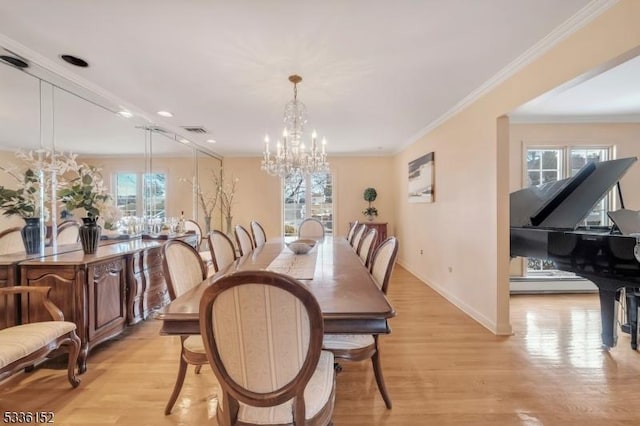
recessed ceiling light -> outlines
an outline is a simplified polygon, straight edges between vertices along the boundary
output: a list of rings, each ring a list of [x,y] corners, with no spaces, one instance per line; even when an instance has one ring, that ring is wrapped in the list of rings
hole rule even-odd
[[[184,144],[189,144],[190,142],[189,140],[182,138],[184,139],[180,139],[179,141]]]
[[[59,56],[66,62],[72,65],[85,68],[89,66],[88,62],[81,58],[72,55],[64,54]]]
[[[125,118],[129,118],[133,117],[133,114],[131,112],[124,110],[120,110],[122,111],[118,111],[117,114]]]
[[[157,114],[163,117],[167,117],[168,118],[173,117],[173,114],[171,112],[167,111],[158,111]]]
[[[8,63],[18,68],[19,68],[23,69],[28,67],[29,65],[27,62],[21,59],[14,56],[2,55],[0,55],[0,59],[3,61]]]
[[[216,140],[212,139],[207,139],[206,142],[214,144],[215,142],[216,144]]]

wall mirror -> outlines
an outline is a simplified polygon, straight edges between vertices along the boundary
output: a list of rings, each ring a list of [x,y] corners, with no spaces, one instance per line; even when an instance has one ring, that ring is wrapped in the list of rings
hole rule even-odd
[[[0,166],[5,171],[0,174],[0,185],[8,189],[20,189],[20,183],[7,172],[20,173],[29,165],[15,154],[21,152],[35,157],[47,155],[67,156],[71,153],[77,156],[76,161],[97,167],[118,211],[117,217],[133,217],[155,219],[161,224],[184,213],[185,219],[195,219],[204,230],[220,226],[219,204],[212,211],[201,206],[199,193],[206,197],[215,193],[212,174],[221,170],[221,159],[211,153],[187,143],[180,143],[182,137],[159,128],[149,121],[139,117],[125,118],[116,113],[120,109],[79,87],[32,64],[29,68],[23,70],[0,61],[0,90],[3,95],[0,101]],[[43,190],[38,196],[38,214],[44,216],[40,238],[41,253],[46,255],[79,249],[79,245],[62,239],[58,241],[58,231],[65,220],[73,219],[58,200],[57,174],[45,171]],[[0,231],[16,227],[24,227],[25,222],[20,215],[5,216],[0,216]],[[3,250],[0,240],[0,255],[15,252],[15,246]],[[125,221],[109,224],[116,233]],[[68,172],[61,180],[71,176]]]

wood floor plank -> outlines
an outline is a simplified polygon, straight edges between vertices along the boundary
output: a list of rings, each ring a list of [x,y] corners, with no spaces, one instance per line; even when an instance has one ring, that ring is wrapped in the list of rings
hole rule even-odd
[[[396,267],[388,295],[398,314],[391,322],[392,335],[380,337],[382,360],[386,383],[394,405],[392,410],[387,410],[377,390],[370,362],[345,363],[337,379],[337,396],[334,418],[334,425],[626,425],[640,424],[640,407],[633,402],[640,393],[640,352],[630,350],[628,335],[620,333],[618,346],[609,351],[600,349],[600,316],[597,294],[513,296],[511,301],[513,336],[505,337],[495,336],[471,319],[401,267]],[[218,386],[210,369],[206,366],[198,376],[190,368],[181,394],[171,415],[163,416],[163,409],[173,386],[178,366],[179,342],[177,338],[159,336],[159,321],[148,320],[129,329],[119,337],[99,346],[91,352],[87,371],[79,388],[73,390],[66,381],[65,364],[62,360],[47,363],[31,373],[17,375],[0,385],[0,411],[53,411],[58,425],[190,425],[215,424]]]

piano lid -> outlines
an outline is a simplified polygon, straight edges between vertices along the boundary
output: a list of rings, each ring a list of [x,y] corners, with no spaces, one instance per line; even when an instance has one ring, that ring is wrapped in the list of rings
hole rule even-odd
[[[510,194],[510,226],[515,227],[532,227],[570,229],[575,229],[578,225],[591,211],[594,207],[620,179],[638,158],[631,157],[594,163],[590,161],[573,177],[534,187],[525,188]]]

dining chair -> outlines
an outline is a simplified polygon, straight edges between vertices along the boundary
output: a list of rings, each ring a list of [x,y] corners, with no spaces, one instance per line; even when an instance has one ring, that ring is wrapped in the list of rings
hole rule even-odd
[[[209,249],[204,250],[200,250],[201,244],[203,237],[202,229],[198,223],[195,220],[189,219],[185,221],[185,231],[194,231],[197,238],[196,247],[200,256],[207,267],[212,266],[212,262],[211,253]]]
[[[253,238],[254,245],[256,248],[262,246],[266,241],[266,234],[263,227],[260,223],[256,221],[252,221],[250,224],[251,231]]]
[[[299,227],[298,234],[299,238],[307,238],[320,239],[324,238],[324,227],[320,221],[316,219],[312,218],[307,218],[302,221]]]
[[[351,222],[346,238],[349,243],[351,243],[354,233],[355,235],[355,230],[359,223],[358,219],[357,221],[356,219],[352,224]]]
[[[186,242],[178,240],[170,240],[162,247],[163,269],[167,284],[170,299],[173,300],[203,281],[207,276],[206,266],[197,251]],[[201,336],[181,336],[181,350],[179,368],[174,388],[165,408],[165,415],[170,414],[183,385],[189,363],[196,366],[196,375],[200,372],[201,366],[207,364],[207,360]]]
[[[186,231],[194,231],[197,237],[197,243],[196,248],[197,246],[199,251],[199,249],[202,239],[202,230],[200,226],[195,220],[191,219],[188,219],[184,221],[185,232]]]
[[[0,233],[0,255],[4,254],[15,253],[25,253],[24,243],[22,239],[21,232],[22,227],[12,227],[4,230]]]
[[[234,229],[235,236],[238,248],[241,256],[243,256],[248,253],[252,251],[254,247],[252,238],[248,231],[244,227],[240,225],[236,225]]]
[[[208,244],[211,255],[214,272],[217,272],[225,268],[236,260],[236,255],[233,243],[227,235],[215,229],[208,237],[209,241]]]
[[[57,234],[56,238],[57,244],[63,245],[66,244],[76,244],[79,240],[79,232],[80,224],[73,220],[68,220],[60,224],[57,229]]]
[[[366,224],[362,223],[360,223],[354,233],[354,235],[351,244],[354,250],[357,250],[359,246],[361,240],[367,228]]]
[[[374,228],[370,228],[361,239],[360,243],[356,252],[362,261],[364,265],[368,268],[370,263],[371,258],[377,237],[377,230]]]
[[[316,299],[303,284],[291,277],[269,271],[243,271],[221,277],[215,284],[205,289],[200,302],[199,313],[200,328],[208,360],[221,386],[222,393],[218,411],[218,423],[228,425],[323,425],[330,424],[335,398],[335,375],[333,354],[322,350],[323,319],[321,309]]]
[[[356,335],[326,334],[323,341],[323,349],[331,351],[336,359],[350,361],[361,361],[371,358],[374,374],[378,388],[387,408],[392,409],[392,403],[384,382],[380,360],[380,353],[378,343],[378,335]],[[386,294],[390,278],[398,251],[398,242],[394,236],[388,238],[378,247],[374,253],[370,271],[374,281],[380,290]]]

